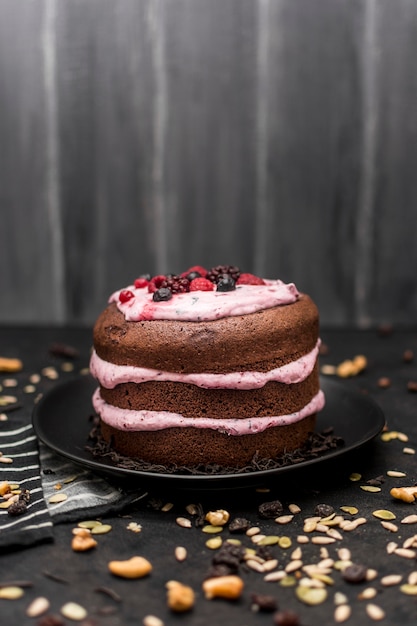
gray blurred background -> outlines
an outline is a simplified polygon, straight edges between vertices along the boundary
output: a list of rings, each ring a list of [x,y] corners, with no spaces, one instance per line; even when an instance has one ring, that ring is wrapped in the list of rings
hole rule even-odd
[[[140,273],[180,272],[191,265],[237,264],[247,271],[292,282],[316,299],[324,326],[415,325],[417,309],[417,0],[21,0],[0,0],[0,323],[51,323],[92,324],[112,291],[130,283]]]

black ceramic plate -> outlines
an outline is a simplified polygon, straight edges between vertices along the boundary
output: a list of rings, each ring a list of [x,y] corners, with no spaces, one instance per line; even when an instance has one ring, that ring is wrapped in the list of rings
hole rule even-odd
[[[345,445],[329,451],[322,456],[279,468],[245,473],[202,475],[165,474],[147,471],[117,468],[107,459],[94,458],[85,448],[92,423],[88,419],[93,412],[91,398],[97,382],[87,376],[58,385],[45,395],[35,407],[33,415],[33,424],[38,437],[54,451],[78,464],[111,477],[134,480],[139,486],[147,486],[151,483],[164,483],[169,486],[193,488],[212,487],[220,488],[241,487],[261,483],[266,480],[296,470],[308,469],[312,466],[355,450],[372,440],[382,429],[385,423],[383,412],[377,404],[367,396],[346,389],[342,383],[323,378],[321,384],[326,396],[326,406],[318,415],[316,431],[320,432],[330,427],[334,427],[334,434],[344,439]]]

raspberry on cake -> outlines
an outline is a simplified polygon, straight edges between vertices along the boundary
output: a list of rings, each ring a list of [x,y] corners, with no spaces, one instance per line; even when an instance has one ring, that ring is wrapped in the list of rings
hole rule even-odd
[[[314,429],[317,413],[324,406],[324,396],[319,387],[318,355],[319,347],[319,318],[317,308],[309,296],[299,292],[293,283],[264,279],[242,272],[235,266],[219,265],[208,270],[198,265],[178,275],[159,276],[139,281],[112,294],[107,307],[98,318],[94,327],[94,348],[89,369],[100,384],[93,397],[93,405],[99,417],[102,436],[120,454],[155,464],[185,466],[218,465],[226,467],[245,467],[255,457],[274,458],[303,446]]]

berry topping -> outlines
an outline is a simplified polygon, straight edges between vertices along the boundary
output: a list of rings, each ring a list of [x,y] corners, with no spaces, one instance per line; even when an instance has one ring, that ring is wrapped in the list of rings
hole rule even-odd
[[[163,281],[167,279],[165,275],[157,275],[153,277],[152,277],[148,285],[148,291],[151,293],[155,292],[155,291],[161,287]]]
[[[235,290],[236,286],[236,285],[235,281],[231,275],[227,274],[223,274],[221,275],[220,275],[217,281],[217,289],[215,290],[222,292],[226,292]]]
[[[205,278],[201,277],[197,277],[192,280],[190,284],[190,292],[199,291],[211,291],[215,288],[214,287],[213,283],[209,280]]]
[[[186,278],[175,275],[167,276],[160,286],[162,288],[169,288],[173,294],[178,293],[185,293],[189,291],[190,287],[190,281]]]
[[[167,301],[171,299],[173,294],[172,293],[172,292],[169,288],[165,287],[160,287],[160,288],[156,290],[153,294],[153,301],[158,302]]]
[[[149,280],[144,277],[140,277],[134,280],[134,287],[138,289],[147,287],[149,284]]]
[[[196,278],[202,277],[200,273],[196,271],[193,271],[189,273],[184,277],[186,278],[190,281],[191,281]]]
[[[248,273],[241,273],[236,283],[238,285],[264,285],[265,281],[261,278],[252,274]]]
[[[191,267],[186,271],[180,275],[184,277],[188,277],[188,274],[195,272],[196,272],[201,276],[205,278],[207,274],[207,270],[203,267],[198,265],[196,265]]]
[[[122,290],[119,294],[119,300],[121,303],[125,303],[134,298],[134,295],[132,291],[128,290]]]
[[[234,281],[237,281],[240,275],[240,271],[238,267],[230,265],[219,265],[214,267],[209,270],[206,277],[214,283],[218,283],[218,282],[223,275],[230,275]]]

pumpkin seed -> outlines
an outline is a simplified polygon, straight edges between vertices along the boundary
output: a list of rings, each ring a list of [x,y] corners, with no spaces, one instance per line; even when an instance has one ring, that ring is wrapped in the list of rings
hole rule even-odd
[[[334,604],[337,605],[341,605],[346,604],[348,603],[348,599],[346,595],[344,593],[340,592],[336,592],[334,595]]]
[[[106,534],[112,530],[112,526],[109,524],[101,524],[94,526],[91,530],[91,534],[93,535],[97,535]]]
[[[207,526],[202,527],[202,532],[209,534],[215,534],[219,533],[223,531],[223,526],[205,525]]]
[[[381,492],[381,489],[382,488],[371,485],[361,485],[360,488],[364,491],[371,493],[376,493]]]
[[[377,510],[373,511],[373,516],[379,519],[386,520],[391,520],[396,519],[396,515],[390,511],[388,510],[380,509],[382,510]]]
[[[357,481],[361,480],[362,476],[360,473],[358,473],[354,472],[350,474],[349,479],[349,480],[353,482],[357,482]]]
[[[69,498],[68,497],[65,493],[57,493],[55,494],[49,498],[49,503],[60,503],[65,501]]]
[[[400,591],[405,594],[408,595],[417,595],[417,584],[413,584],[407,583],[400,586]]]
[[[218,535],[216,536],[211,538],[207,540],[205,544],[207,548],[214,550],[220,548],[223,542],[221,537],[222,536]]]
[[[354,506],[341,506],[340,509],[344,512],[349,514],[354,515],[358,513],[358,508]]]
[[[279,538],[278,544],[280,548],[286,549],[290,548],[292,544],[292,540],[289,538],[291,537],[283,536]]]
[[[301,586],[296,587],[296,595],[299,600],[305,604],[312,606],[318,605],[323,603],[327,598],[327,590],[324,588],[312,588]]]
[[[296,578],[293,576],[288,575],[286,574],[280,581],[280,585],[283,587],[292,587],[296,585]]]
[[[260,541],[259,541],[257,545],[264,546],[268,546],[275,545],[279,542],[280,538],[279,536],[270,535],[265,537]]]
[[[90,529],[90,530],[96,527],[96,526],[100,526],[102,524],[100,521],[96,520],[85,520],[87,521],[82,521],[77,524],[77,526],[81,528]]]

